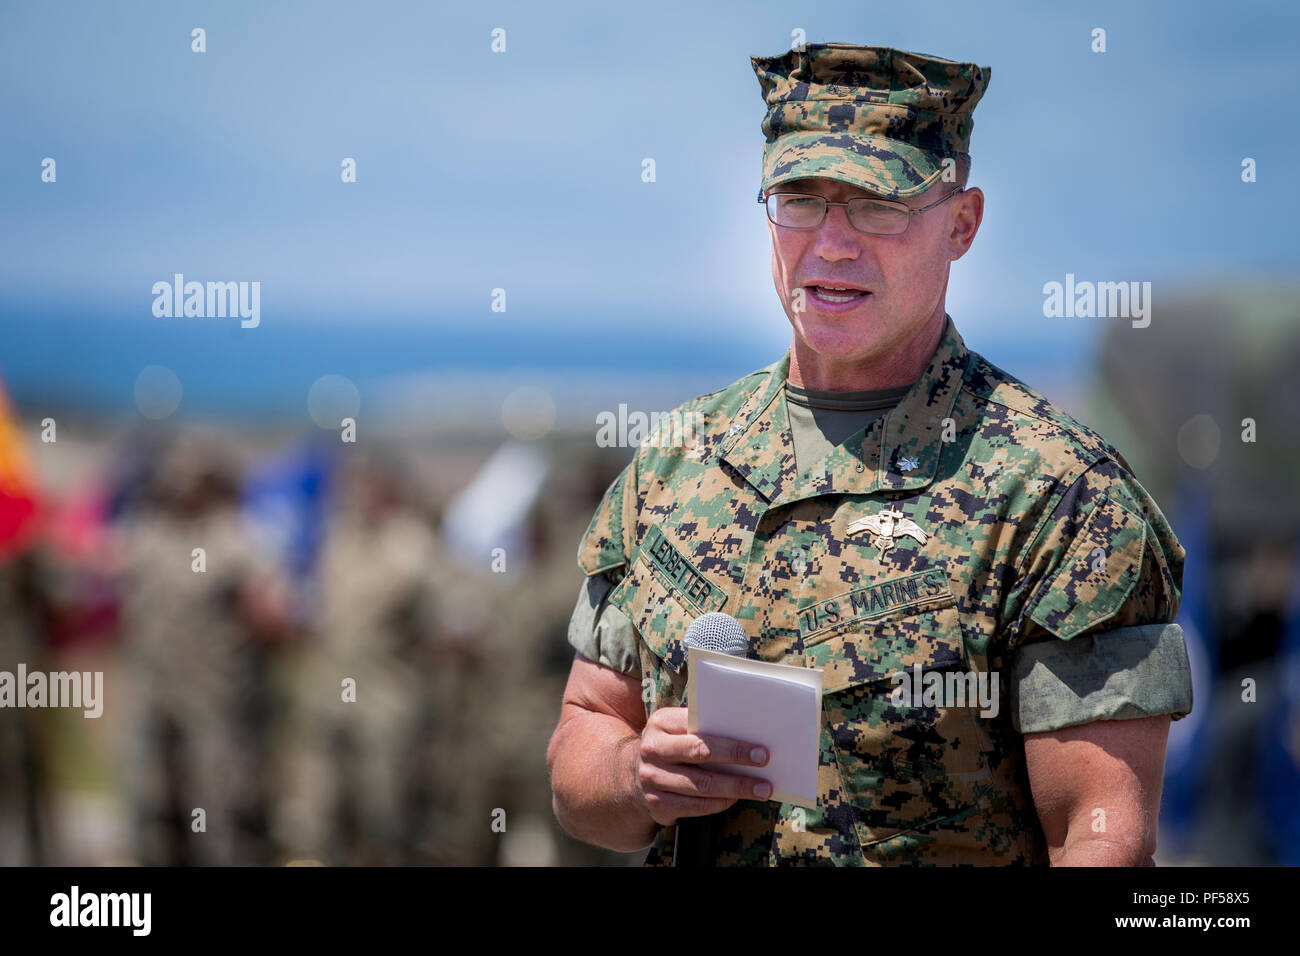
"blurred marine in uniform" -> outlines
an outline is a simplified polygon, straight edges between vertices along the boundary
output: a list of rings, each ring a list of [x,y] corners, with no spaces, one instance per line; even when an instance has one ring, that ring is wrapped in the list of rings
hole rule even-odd
[[[266,737],[268,726],[265,650],[284,628],[285,586],[270,548],[239,510],[238,480],[230,453],[217,444],[184,432],[166,452],[154,481],[150,505],[118,522],[114,530],[114,559],[121,599],[121,618],[128,684],[123,705],[131,711],[127,781],[136,819],[138,860],[145,865],[257,865],[269,862]]]
[[[606,492],[578,549],[585,578],[568,635],[576,653],[548,754],[556,817],[578,839],[626,851],[649,846],[647,865],[670,864],[679,819],[722,814],[710,860],[717,865],[1071,864],[1150,865],[1168,725],[1192,708],[1184,637],[1177,625],[1184,552],[1163,515],[1114,446],[965,345],[945,306],[950,265],[970,250],[982,218],[984,194],[967,186],[973,110],[990,82],[989,68],[885,48],[833,43],[751,60],[767,106],[761,193],[769,222],[775,285],[793,331],[792,348],[777,361],[676,410],[703,417],[700,442],[642,446]],[[751,658],[824,670],[817,805],[811,810],[769,800],[764,781],[727,772],[729,763],[761,768],[749,743],[687,733],[685,632],[697,615],[729,613],[744,626]],[[949,695],[898,697],[902,677],[925,681],[930,671],[990,691],[989,707]]]
[[[290,856],[332,864],[399,865],[419,862],[414,841],[418,819],[414,788],[418,761],[421,713],[427,698],[439,560],[436,537],[425,521],[407,505],[406,478],[396,462],[381,458],[348,461],[316,571],[319,587],[310,636],[295,656],[290,692],[292,713],[287,730],[286,783],[275,826]]]

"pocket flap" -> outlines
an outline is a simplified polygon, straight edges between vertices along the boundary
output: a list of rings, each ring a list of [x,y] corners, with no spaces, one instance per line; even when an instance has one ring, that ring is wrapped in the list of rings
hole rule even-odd
[[[823,694],[834,693],[857,685],[892,679],[895,674],[915,667],[924,670],[962,666],[964,659],[960,622],[956,605],[951,604],[884,621],[865,621],[853,629],[840,631],[804,649],[808,666],[823,668]]]
[[[1043,594],[1029,615],[1032,620],[1060,639],[1067,640],[1109,619],[1121,608],[1140,577],[1146,539],[1146,525],[1142,518],[1108,495],[1094,507],[1078,533],[1058,572],[1044,588]]]

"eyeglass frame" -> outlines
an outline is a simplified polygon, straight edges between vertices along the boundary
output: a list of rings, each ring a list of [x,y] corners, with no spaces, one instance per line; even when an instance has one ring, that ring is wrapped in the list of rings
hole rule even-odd
[[[823,224],[831,206],[846,206],[846,218],[851,226],[857,231],[867,235],[885,236],[904,235],[910,227],[911,216],[919,215],[945,202],[954,195],[965,190],[967,186],[959,186],[940,199],[923,207],[913,208],[898,200],[874,197],[855,197],[849,200],[836,202],[828,200],[816,194],[793,192],[775,192],[764,195],[764,190],[760,189],[756,202],[765,206],[765,214],[771,223],[781,228],[804,230],[820,228]],[[851,202],[861,199],[888,204],[906,211],[909,215],[906,226],[899,233],[869,233],[857,227],[849,216],[847,208]],[[773,220],[767,206],[767,199],[777,195],[793,195],[820,199],[824,202],[822,217],[815,225],[805,226],[790,226],[778,223]]]

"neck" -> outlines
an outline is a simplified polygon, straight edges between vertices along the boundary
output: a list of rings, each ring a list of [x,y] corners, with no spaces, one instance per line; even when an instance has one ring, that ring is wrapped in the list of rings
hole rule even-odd
[[[900,348],[878,358],[843,362],[838,362],[810,350],[796,333],[793,340],[788,378],[790,383],[806,388],[833,391],[871,391],[910,385],[918,380],[927,367],[942,338],[945,325],[945,313],[942,305],[912,339]]]

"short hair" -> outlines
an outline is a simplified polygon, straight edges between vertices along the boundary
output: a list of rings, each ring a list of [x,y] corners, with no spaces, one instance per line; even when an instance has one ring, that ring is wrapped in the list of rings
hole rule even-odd
[[[959,187],[964,187],[967,185],[971,164],[971,158],[969,153],[959,153],[956,155],[955,170],[956,182]]]

